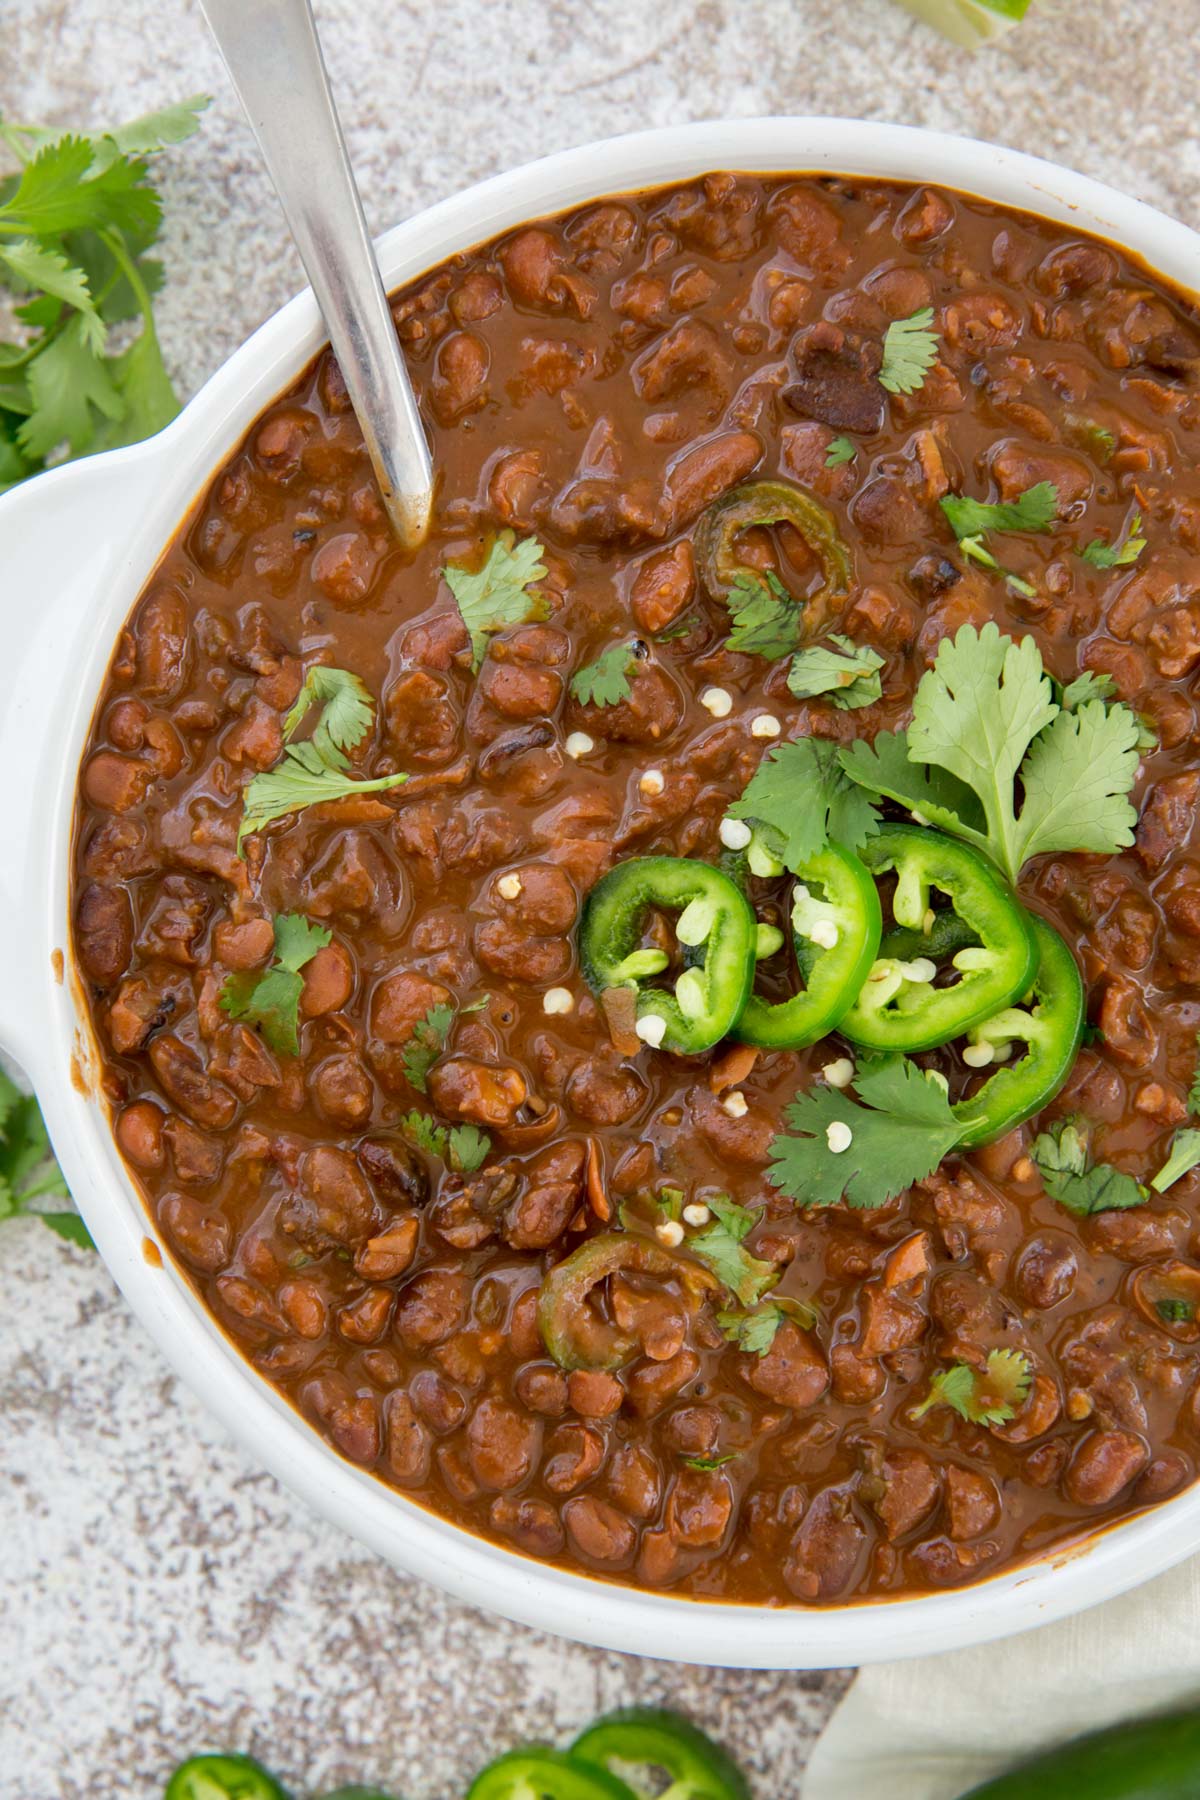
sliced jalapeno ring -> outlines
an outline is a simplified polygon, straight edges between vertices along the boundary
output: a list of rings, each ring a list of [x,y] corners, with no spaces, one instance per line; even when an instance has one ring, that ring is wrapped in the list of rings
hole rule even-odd
[[[190,1758],[178,1766],[167,1783],[164,1800],[289,1800],[286,1791],[265,1768],[251,1757],[238,1753],[208,1753]]]
[[[1005,1008],[968,1032],[972,1048],[988,1047],[1003,1065],[974,1093],[952,1108],[964,1128],[958,1147],[966,1150],[992,1142],[1046,1106],[1062,1088],[1076,1060],[1082,1036],[1085,1007],[1084,987],[1074,958],[1064,940],[1038,916],[1029,915],[1039,959],[1029,1004]],[[1015,1043],[1025,1043],[1026,1053],[1012,1062],[1006,1060]]]
[[[624,1271],[679,1281],[695,1295],[720,1286],[701,1264],[671,1255],[646,1239],[623,1232],[606,1232],[589,1239],[552,1268],[542,1284],[538,1309],[538,1328],[549,1355],[564,1369],[616,1369],[640,1352],[639,1341],[603,1319],[588,1303],[593,1289],[609,1276]]]
[[[651,857],[628,860],[605,875],[586,898],[579,929],[580,959],[584,976],[596,996],[613,987],[628,986],[637,990],[638,1032],[647,1043],[681,1054],[702,1054],[727,1035],[741,1014],[753,982],[758,924],[745,897],[732,879],[710,865],[692,859]],[[665,950],[641,943],[647,918],[654,910],[675,915],[674,931],[683,965],[672,987],[648,985],[665,973],[671,959]]]
[[[602,1717],[580,1735],[570,1749],[572,1759],[611,1770],[614,1762],[624,1768],[641,1766],[662,1769],[670,1778],[670,1800],[751,1800],[747,1781],[723,1750],[688,1720],[670,1712],[649,1708],[628,1708]],[[661,1791],[636,1785],[629,1776],[639,1800],[647,1800]]]
[[[876,958],[881,936],[881,907],[874,879],[862,860],[836,845],[831,844],[798,870],[792,910],[792,925],[798,965],[806,985],[789,1000],[774,1004],[752,993],[733,1033],[737,1040],[764,1048],[798,1049],[812,1044],[836,1028],[843,1015],[855,1001]]]
[[[819,563],[823,578],[821,586],[803,600],[803,636],[812,637],[822,631],[833,609],[833,600],[847,593],[851,568],[849,551],[838,530],[833,514],[811,494],[791,482],[769,479],[745,483],[720,498],[702,515],[695,538],[697,560],[704,584],[714,599],[726,600],[737,576],[751,573],[737,555],[737,537],[750,528],[786,524],[796,530]]]
[[[468,1791],[466,1800],[637,1800],[631,1789],[607,1770],[576,1761],[566,1754],[547,1748],[537,1747],[512,1751],[498,1758],[477,1776]]]
[[[941,1046],[994,1014],[1028,990],[1037,967],[1038,951],[1028,915],[985,859],[969,847],[921,826],[889,825],[862,847],[861,859],[877,878],[893,871],[897,877],[892,906],[896,926],[910,930],[922,929],[930,914],[933,889],[947,896],[956,915],[973,931],[978,941],[955,952],[951,960],[959,979],[944,988],[932,985],[938,968],[932,957],[877,959],[856,1001],[843,1017],[838,1029],[854,1042],[879,1050],[909,1053]]]

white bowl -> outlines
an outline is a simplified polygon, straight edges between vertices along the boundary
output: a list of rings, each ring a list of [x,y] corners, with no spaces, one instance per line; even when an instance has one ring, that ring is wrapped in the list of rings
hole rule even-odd
[[[123,1293],[180,1375],[260,1461],[307,1503],[397,1565],[460,1598],[536,1627],[609,1648],[696,1663],[769,1668],[809,1668],[861,1663],[964,1647],[1062,1617],[1139,1584],[1200,1548],[1200,1486],[1089,1541],[956,1592],[815,1610],[706,1603],[619,1586],[537,1563],[464,1532],[339,1458],[232,1347],[172,1263],[145,1253],[154,1228],[118,1157],[95,1087],[90,1029],[61,960],[66,951],[70,833],[77,765],[115,639],[146,578],[185,511],[257,415],[295,378],[324,340],[317,307],[307,292],[276,313],[217,373],[169,427],[154,440],[42,475],[0,501],[0,656],[6,669],[0,727],[0,889],[0,1041],[28,1070],[74,1196]],[[895,125],[819,119],[762,119],[652,130],[566,152],[482,183],[390,232],[377,245],[389,289],[512,225],[602,196],[683,180],[709,170],[836,172],[942,184],[1113,239],[1178,284],[1200,288],[1200,238],[1181,225],[1107,187],[1008,149]]]

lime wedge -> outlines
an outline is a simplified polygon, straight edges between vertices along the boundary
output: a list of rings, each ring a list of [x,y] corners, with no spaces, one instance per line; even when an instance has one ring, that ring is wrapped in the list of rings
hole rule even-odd
[[[960,45],[973,48],[1004,34],[1024,18],[1033,0],[900,0],[908,9]]]

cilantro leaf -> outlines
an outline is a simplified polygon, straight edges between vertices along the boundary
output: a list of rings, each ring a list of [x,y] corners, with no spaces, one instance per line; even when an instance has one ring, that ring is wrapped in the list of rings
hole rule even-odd
[[[88,317],[78,312],[55,338],[31,360],[26,371],[32,410],[17,432],[22,451],[31,458],[44,458],[65,442],[73,455],[93,448],[97,428],[96,413],[111,422],[124,418],[125,404],[114,383],[110,360],[98,356],[90,339]]]
[[[825,467],[831,469],[841,466],[853,460],[857,454],[857,446],[847,436],[836,436],[828,445],[825,458]]]
[[[880,384],[889,392],[895,394],[911,394],[923,385],[929,370],[936,360],[938,351],[938,335],[932,328],[934,314],[932,307],[925,307],[907,318],[889,323],[884,339],[882,362],[879,374]]]
[[[738,1459],[739,1452],[727,1452],[722,1454],[687,1456],[681,1457],[684,1467],[703,1473],[714,1472],[731,1462]]]
[[[743,1306],[752,1307],[778,1279],[780,1271],[774,1264],[756,1258],[742,1248],[743,1242],[762,1217],[762,1210],[751,1212],[723,1196],[712,1196],[706,1201],[714,1217],[713,1223],[686,1239],[686,1250],[702,1261]]]
[[[800,1096],[784,1111],[790,1133],[774,1138],[768,1180],[802,1206],[834,1205],[843,1200],[854,1209],[879,1207],[934,1171],[958,1141],[961,1129],[944,1091],[905,1057],[887,1057],[860,1064],[855,1083],[861,1105],[843,1091],[821,1085]],[[848,1129],[851,1138],[844,1149],[832,1148]]]
[[[397,1119],[398,1129],[417,1147],[444,1160],[447,1154],[449,1133],[447,1128],[439,1124],[427,1114],[414,1109]]]
[[[1026,598],[1036,598],[1037,590],[1032,584],[1000,563],[990,550],[986,548],[981,537],[969,535],[959,539],[959,550],[969,559],[990,570],[1003,576],[1010,589]]]
[[[989,531],[1037,533],[1047,530],[1056,522],[1059,496],[1056,486],[1048,481],[1042,481],[1025,490],[1015,501],[992,503],[979,501],[969,497],[948,495],[941,499],[940,505],[957,539],[977,538]]]
[[[1028,1357],[1017,1349],[996,1348],[987,1355],[984,1373],[959,1362],[933,1376],[927,1398],[910,1412],[910,1417],[915,1421],[936,1405],[946,1405],[970,1422],[983,1425],[1002,1425],[1013,1418],[1029,1392],[1033,1372]]]
[[[1110,701],[1115,695],[1115,684],[1111,675],[1090,670],[1085,670],[1071,682],[1060,688],[1055,684],[1055,691],[1060,705],[1068,712],[1092,700]]]
[[[789,1317],[805,1329],[811,1329],[817,1321],[816,1309],[806,1303],[789,1296],[774,1295],[752,1308],[738,1307],[721,1310],[716,1315],[718,1325],[727,1339],[745,1352],[762,1356],[770,1350],[780,1325]]]
[[[452,1127],[449,1133],[449,1162],[452,1169],[460,1173],[473,1173],[482,1165],[491,1149],[491,1138],[472,1124],[460,1124]]]
[[[581,667],[572,677],[569,685],[572,695],[582,704],[592,704],[602,707],[619,704],[631,696],[629,673],[636,661],[632,646],[626,642],[610,646],[592,663]]]
[[[0,260],[21,283],[73,308],[79,317],[78,333],[86,348],[93,354],[103,346],[105,335],[102,322],[96,312],[85,273],[69,261],[59,248],[52,245],[41,245],[30,237],[7,243],[0,239]],[[25,306],[26,323],[36,323],[39,317]]]
[[[787,590],[772,571],[763,576],[744,569],[735,575],[726,598],[726,604],[733,621],[727,648],[743,653],[759,655],[768,660],[777,660],[795,649],[800,639],[802,606]]]
[[[860,646],[844,635],[831,633],[825,645],[812,645],[798,652],[794,658],[788,676],[788,688],[797,699],[827,694],[834,705],[844,711],[869,705],[881,698],[882,688],[878,671],[884,666],[885,658],[869,646]]]
[[[1055,850],[1106,853],[1133,843],[1137,814],[1128,797],[1140,759],[1138,718],[1126,707],[1091,700],[1071,711],[1063,711],[1036,737],[1020,769],[1024,798],[1012,844],[1010,868],[1014,875],[1031,856]]]
[[[1118,566],[1126,566],[1135,563],[1146,546],[1147,539],[1141,535],[1142,522],[1140,513],[1134,512],[1124,536],[1117,544],[1111,544],[1099,539],[1093,539],[1080,553],[1081,558],[1098,569],[1105,570]]]
[[[114,155],[98,167],[93,142],[81,136],[67,135],[42,145],[25,165],[14,189],[0,206],[0,230],[24,232],[41,239],[57,239],[77,230],[110,228],[142,235],[153,235],[161,221],[161,209],[155,192],[144,184],[146,164],[126,155]]]
[[[105,134],[94,147],[94,168],[105,168],[112,156],[145,156],[185,140],[199,130],[200,116],[211,103],[210,96],[197,94],[176,103],[140,116]]]
[[[454,1008],[444,1004],[431,1006],[417,1023],[403,1050],[402,1063],[405,1075],[412,1086],[423,1095],[428,1091],[427,1079],[429,1071],[441,1055],[454,1020]]]
[[[860,739],[840,749],[839,763],[848,778],[872,793],[891,800],[933,824],[986,850],[988,846],[986,824],[979,801],[969,787],[948,772],[910,759],[907,731],[878,733],[871,745]]]
[[[299,1054],[299,1006],[304,980],[299,971],[332,939],[330,930],[313,925],[300,914],[275,915],[275,944],[273,961],[266,970],[232,972],[221,985],[219,1005],[230,1018],[259,1028],[266,1043],[278,1053],[294,1056]]]
[[[1193,1116],[1200,1116],[1200,1054],[1198,1054],[1196,1063],[1194,1067],[1193,1076],[1188,1096],[1188,1108]],[[1200,1053],[1200,1033],[1197,1033],[1197,1049]]]
[[[491,541],[479,570],[470,571],[449,563],[442,571],[472,641],[472,669],[477,672],[486,653],[488,636],[504,628],[548,616],[545,600],[529,588],[547,575],[543,546],[534,538],[516,540],[512,531],[503,531]]]
[[[243,815],[238,838],[239,851],[245,837],[261,830],[274,820],[313,805],[358,795],[388,790],[406,781],[409,777],[402,772],[367,780],[356,779],[323,761],[313,742],[286,747],[281,762],[272,769],[255,775],[243,792]]]
[[[344,752],[355,749],[370,730],[374,719],[374,703],[369,691],[359,677],[351,672],[318,664],[309,668],[299,695],[284,720],[284,739],[291,739],[315,706],[322,708],[312,739],[324,761],[333,767],[348,767]]]
[[[312,805],[361,794],[388,790],[408,780],[404,772],[363,780],[351,774],[346,750],[358,746],[372,726],[375,705],[363,682],[350,672],[318,665],[310,669],[297,700],[285,719],[285,738],[290,738],[317,704],[322,707],[311,739],[299,744],[287,743],[279,764],[255,775],[243,790],[243,814],[238,837],[239,855],[245,837],[263,829],[269,822]]]
[[[832,840],[853,851],[879,830],[880,820],[876,806],[842,769],[836,745],[822,739],[804,738],[777,746],[764,760],[739,799],[728,809],[731,817],[761,822],[777,831],[783,840],[782,861],[793,871],[802,866]]]
[[[1165,1192],[1187,1173],[1200,1164],[1200,1129],[1182,1129],[1174,1135],[1168,1160],[1149,1184],[1157,1192]]]
[[[21,1216],[39,1217],[50,1230],[84,1248],[95,1248],[84,1221],[74,1212],[39,1211],[31,1202],[48,1195],[70,1199],[65,1179],[54,1157],[40,1108],[35,1097],[22,1093],[9,1076],[0,1069],[0,1220]]]
[[[1090,1156],[1090,1132],[1085,1123],[1075,1120],[1057,1122],[1034,1140],[1029,1153],[1042,1176],[1043,1183],[1050,1197],[1073,1213],[1083,1216],[1106,1210],[1125,1209],[1143,1204],[1148,1198],[1147,1190],[1131,1176],[1107,1164],[1092,1164]]]

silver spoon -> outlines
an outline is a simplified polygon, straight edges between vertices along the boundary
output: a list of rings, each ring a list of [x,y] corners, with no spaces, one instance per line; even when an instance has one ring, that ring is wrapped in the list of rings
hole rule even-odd
[[[423,541],[429,525],[433,480],[429,450],[385,294],[328,81],[309,0],[199,0],[256,138],[323,317],[368,449],[386,508],[401,542],[411,548]]]

